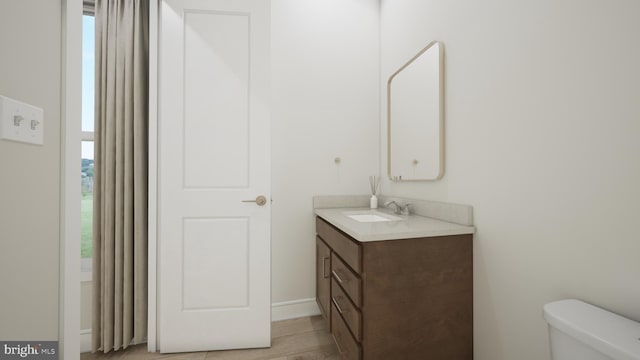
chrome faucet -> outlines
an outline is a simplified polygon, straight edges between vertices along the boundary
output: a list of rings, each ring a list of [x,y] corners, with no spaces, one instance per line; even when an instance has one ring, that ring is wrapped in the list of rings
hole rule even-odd
[[[388,208],[392,208],[390,207],[393,206],[393,210],[395,214],[406,215],[410,215],[409,203],[405,204],[406,205],[401,205],[395,201],[391,200],[393,201],[388,201],[384,203],[384,206]]]

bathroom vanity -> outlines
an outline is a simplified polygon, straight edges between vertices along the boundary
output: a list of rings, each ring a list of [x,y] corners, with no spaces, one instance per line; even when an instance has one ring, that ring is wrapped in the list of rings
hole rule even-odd
[[[472,240],[474,227],[416,215],[402,216],[383,211],[343,208],[316,209],[317,279],[317,301],[343,359],[383,360],[394,359],[473,359],[473,285]],[[385,217],[393,220],[380,220]]]

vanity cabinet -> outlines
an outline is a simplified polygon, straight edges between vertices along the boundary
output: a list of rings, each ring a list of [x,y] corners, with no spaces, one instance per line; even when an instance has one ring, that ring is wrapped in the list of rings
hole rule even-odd
[[[473,359],[473,295],[472,234],[440,236],[406,239],[359,242],[321,218],[316,217],[317,245],[317,300],[323,316],[330,324],[330,329],[342,358],[349,360],[430,359],[464,360]]]

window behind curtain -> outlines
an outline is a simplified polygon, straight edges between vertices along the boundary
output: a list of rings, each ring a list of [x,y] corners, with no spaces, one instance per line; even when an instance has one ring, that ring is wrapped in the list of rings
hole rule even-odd
[[[81,271],[86,272],[91,272],[92,256],[93,198],[94,154],[94,97],[95,61],[94,57],[95,51],[95,17],[85,9],[85,15],[83,15],[82,54],[82,120],[81,183],[82,198],[81,209]]]

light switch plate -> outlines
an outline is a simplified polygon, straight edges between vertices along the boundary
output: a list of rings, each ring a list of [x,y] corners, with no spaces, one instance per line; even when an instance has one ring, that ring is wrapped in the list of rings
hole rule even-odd
[[[43,109],[0,95],[0,139],[2,139],[39,145],[43,144],[44,125],[43,116]]]

